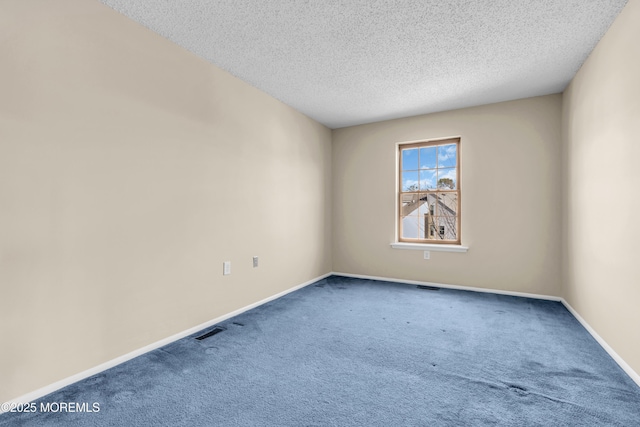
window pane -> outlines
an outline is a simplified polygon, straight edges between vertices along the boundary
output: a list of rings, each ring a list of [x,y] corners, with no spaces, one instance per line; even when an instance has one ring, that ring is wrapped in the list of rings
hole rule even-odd
[[[456,216],[458,207],[458,193],[440,193],[438,199],[438,203],[436,215],[441,216]]]
[[[416,193],[409,194],[402,194],[402,209],[401,216],[415,215],[419,215],[417,210],[422,203],[420,200],[420,195]]]
[[[418,216],[410,215],[412,216],[407,216],[402,218],[402,238],[418,238],[419,235]]]
[[[449,167],[457,167],[456,161],[457,157],[457,144],[452,144],[448,145],[438,146],[438,168]]]
[[[433,222],[433,216],[429,216],[429,200],[435,203],[435,194],[416,193],[414,194],[402,194],[402,238],[416,238],[425,239],[425,230],[429,221]]]
[[[415,203],[419,196],[420,195],[411,193],[409,194],[402,194],[402,204],[403,208],[408,205]]]
[[[457,188],[457,183],[456,181],[457,177],[455,168],[447,168],[445,169],[438,169],[438,178],[437,185],[438,189],[448,190]]]
[[[420,216],[418,226],[419,224],[419,238],[421,239],[425,239],[429,238],[427,235],[430,226],[431,226],[433,222],[433,218],[427,215],[425,216]]]
[[[420,190],[433,190],[436,188],[436,184],[437,170],[420,170]]]
[[[457,241],[457,217],[453,216],[447,217],[442,217],[440,216],[435,218],[436,232],[435,239],[440,240],[444,240]]]
[[[420,148],[420,169],[432,169],[436,168],[436,163],[437,147],[428,147]]]
[[[418,172],[414,171],[412,172],[402,172],[402,191],[418,191],[419,187]]]
[[[436,197],[435,193],[421,193],[419,198],[421,203],[420,204],[417,211],[417,215],[422,216],[428,214],[435,215],[435,213],[430,213],[431,209],[435,207]]]
[[[419,169],[418,166],[418,155],[419,149],[416,148],[412,149],[402,149],[402,170],[415,170]]]
[[[416,197],[416,201],[412,215],[417,215],[418,238],[423,239],[429,238],[427,234],[430,227],[434,225],[435,212],[437,200],[436,194],[432,193],[421,193]]]

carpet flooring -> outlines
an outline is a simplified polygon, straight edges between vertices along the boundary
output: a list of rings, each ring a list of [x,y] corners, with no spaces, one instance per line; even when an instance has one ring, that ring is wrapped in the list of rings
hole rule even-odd
[[[0,426],[471,426],[640,426],[640,389],[559,302],[445,289],[431,290],[402,284],[333,276],[216,325],[223,331],[204,339],[195,338],[216,328],[211,328],[141,356],[51,394],[35,402],[38,411],[27,413],[6,413],[0,416]],[[60,402],[99,404],[99,412],[54,412]],[[52,405],[43,413],[39,405]]]

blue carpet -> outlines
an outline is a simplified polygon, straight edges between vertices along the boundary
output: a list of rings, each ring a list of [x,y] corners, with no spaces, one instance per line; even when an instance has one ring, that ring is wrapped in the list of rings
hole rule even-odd
[[[46,396],[35,403],[38,410],[33,413],[7,413],[0,416],[0,426],[444,426],[640,426],[640,390],[560,303],[515,297],[451,290],[425,290],[401,284],[337,277],[331,277],[219,324],[225,330],[204,340],[194,339],[209,329],[166,346]],[[52,412],[60,402],[99,404],[99,412]],[[42,413],[40,405],[54,404]]]

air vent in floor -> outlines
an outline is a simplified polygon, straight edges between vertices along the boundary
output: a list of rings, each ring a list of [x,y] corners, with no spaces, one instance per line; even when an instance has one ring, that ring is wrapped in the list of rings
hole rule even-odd
[[[203,340],[219,333],[225,330],[225,329],[221,327],[217,327],[212,330],[202,335],[195,338],[197,340]]]
[[[421,285],[417,285],[417,288],[420,289],[425,290],[436,291],[440,290],[440,288],[431,286]]]

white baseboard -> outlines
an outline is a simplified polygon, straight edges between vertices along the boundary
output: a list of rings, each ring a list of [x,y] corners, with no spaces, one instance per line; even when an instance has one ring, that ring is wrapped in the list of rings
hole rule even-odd
[[[15,404],[28,403],[36,400],[60,389],[123,363],[134,358],[166,345],[202,330],[264,304],[323,279],[328,277],[333,273],[328,273],[274,295],[219,317],[198,325],[176,334],[148,345],[84,371],[6,402],[10,405]],[[0,414],[7,411],[2,408],[8,405],[0,405]]]
[[[372,276],[334,272],[333,271],[332,275],[339,276],[373,280],[384,281],[409,284],[429,286],[441,288],[487,293],[504,295],[522,297],[537,299],[556,301],[561,302],[562,298],[553,296],[501,290],[463,286],[410,280],[399,279],[386,277]]]
[[[564,298],[554,296],[517,292],[453,285],[400,279],[383,277],[333,272],[332,275],[347,277],[410,284],[431,286],[435,287],[496,294],[523,297],[561,302],[567,309],[582,325],[636,384],[640,387],[640,375],[636,372],[625,362],[623,358],[616,353],[608,344],[577,312]]]
[[[188,336],[235,316],[288,294],[332,275],[346,277],[430,286],[443,288],[488,293],[555,301],[561,302],[569,311],[573,315],[635,383],[640,387],[640,377],[606,342],[563,298],[553,296],[462,286],[384,277],[332,272],[318,277],[247,306],[201,324],[116,358],[89,369],[6,402],[12,404],[29,403],[60,389],[123,363],[134,358]],[[0,415],[4,412],[0,406]]]
[[[562,299],[562,303],[567,309],[582,325],[603,348],[625,372],[640,388],[640,375],[636,372],[625,362],[623,358],[616,353],[608,344],[578,313],[566,300]]]

